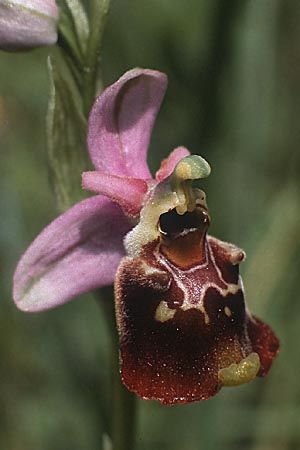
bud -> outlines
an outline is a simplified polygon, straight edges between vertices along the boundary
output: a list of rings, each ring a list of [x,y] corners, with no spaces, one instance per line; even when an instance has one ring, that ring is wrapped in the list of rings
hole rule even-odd
[[[58,9],[54,0],[0,0],[0,49],[10,51],[26,50],[36,47],[55,44],[57,36]]]

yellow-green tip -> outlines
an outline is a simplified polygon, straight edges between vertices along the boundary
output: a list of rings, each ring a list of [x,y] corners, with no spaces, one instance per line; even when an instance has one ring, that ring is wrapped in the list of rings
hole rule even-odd
[[[209,176],[211,171],[210,165],[205,159],[198,155],[192,155],[188,156],[179,161],[174,170],[173,175],[177,180],[193,180],[205,178]]]

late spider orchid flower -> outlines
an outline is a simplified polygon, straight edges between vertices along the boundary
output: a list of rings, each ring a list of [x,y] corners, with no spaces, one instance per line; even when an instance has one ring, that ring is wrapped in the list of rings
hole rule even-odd
[[[151,70],[135,69],[128,72],[109,88],[97,99],[89,118],[88,147],[96,171],[83,173],[83,187],[101,194],[80,202],[53,222],[39,235],[20,260],[14,278],[14,299],[19,308],[26,311],[41,311],[64,303],[77,295],[115,282],[116,312],[120,343],[121,372],[124,385],[145,399],[156,399],[165,404],[182,403],[206,399],[216,394],[222,386],[233,386],[249,382],[257,376],[266,376],[280,344],[269,326],[250,314],[246,308],[242,284],[239,274],[239,264],[245,257],[245,251],[207,235],[210,220],[204,192],[192,186],[193,180],[207,177],[211,171],[208,163],[201,156],[192,155],[183,147],[176,148],[162,164],[154,180],[147,167],[146,156],[153,125],[166,89],[167,80],[164,74]]]
[[[5,50],[13,51],[30,49],[36,47],[55,44],[57,36],[58,9],[54,0],[0,0],[0,49]]]

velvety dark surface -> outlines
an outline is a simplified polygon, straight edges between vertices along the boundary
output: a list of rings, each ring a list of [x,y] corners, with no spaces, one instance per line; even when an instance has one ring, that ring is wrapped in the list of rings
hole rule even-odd
[[[166,404],[184,403],[207,399],[217,393],[221,386],[218,376],[219,370],[239,362],[253,352],[258,353],[261,364],[259,371],[261,376],[267,373],[278,350],[279,343],[277,338],[269,327],[259,320],[252,319],[246,311],[243,291],[238,286],[238,267],[230,262],[223,243],[207,238],[206,231],[200,232],[201,223],[195,223],[193,230],[185,229],[185,234],[168,240],[169,255],[173,256],[172,247],[179,241],[183,241],[182,246],[186,259],[190,261],[188,249],[195,254],[193,265],[181,264],[182,259],[171,260],[162,253],[163,244],[157,241],[147,245],[139,258],[124,261],[118,271],[116,285],[116,303],[120,337],[120,355],[122,379],[129,389],[146,399],[154,399]],[[156,312],[161,302],[165,303],[173,314],[169,317],[157,318]],[[224,272],[229,280],[235,282],[236,292],[226,292],[229,286],[222,277]],[[198,236],[190,248],[190,235]],[[159,274],[148,273],[150,268],[160,270]],[[166,287],[165,279],[168,275],[171,284]],[[182,216],[178,216],[179,225],[183,220]],[[214,246],[209,245],[213,240]]]

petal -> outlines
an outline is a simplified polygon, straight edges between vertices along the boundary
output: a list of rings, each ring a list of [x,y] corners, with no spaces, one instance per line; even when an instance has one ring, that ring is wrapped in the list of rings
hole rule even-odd
[[[147,179],[151,178],[146,159],[152,129],[166,89],[167,81],[166,75],[160,72],[146,69],[134,69],[127,72],[116,82],[104,91],[97,99],[89,118],[88,145],[91,159],[96,169],[100,171],[115,174]]]
[[[155,177],[158,182],[162,181],[166,178],[171,175],[176,166],[179,161],[185,157],[190,155],[190,152],[184,147],[178,147],[172,151],[168,157],[161,162],[161,165],[159,169],[156,173]]]
[[[203,239],[197,236],[195,216],[189,215],[192,222],[184,220],[184,233],[168,233],[165,228],[163,236],[144,246],[138,258],[128,257],[121,262],[116,276],[115,289],[117,323],[120,337],[121,371],[123,381],[127,388],[145,399],[155,399],[165,404],[184,403],[208,399],[217,393],[222,386],[235,386],[250,382],[258,375],[265,375],[278,351],[278,340],[268,326],[256,318],[252,318],[246,310],[238,263],[244,258],[244,253],[234,245],[219,241],[215,238]],[[169,223],[174,232],[174,215]],[[167,241],[163,239],[164,234],[168,234]],[[192,228],[185,227],[190,223]]]
[[[147,264],[150,261],[127,258],[120,264],[116,279],[116,306],[118,325],[120,335],[121,367],[122,379],[127,388],[145,399],[153,399],[165,404],[185,403],[207,399],[216,394],[221,387],[218,376],[219,369],[241,361],[244,356],[243,327],[231,321],[225,314],[220,320],[220,325],[216,322],[206,323],[206,315],[195,305],[185,309],[175,306],[183,301],[183,293],[176,283],[171,274],[159,267]],[[243,315],[243,305],[238,297],[222,298],[217,292],[215,308],[216,314],[222,306],[222,311],[227,303],[234,307],[236,312]],[[170,301],[175,305],[168,308]]]
[[[119,207],[103,196],[96,196],[78,203],[47,226],[35,240],[22,257],[15,272],[13,294],[15,302],[19,309],[32,312],[45,310],[61,304],[82,293],[113,283],[116,270],[120,261],[124,254],[122,239],[131,227]]]
[[[148,188],[147,183],[143,180],[134,178],[117,176],[97,171],[92,171],[82,173],[82,184],[83,188],[109,197],[115,202],[119,204],[126,215],[133,216],[138,215],[142,207],[144,197]]]
[[[0,2],[0,48],[6,50],[22,50],[44,45],[51,45],[55,43],[57,39],[57,33],[56,26],[58,18],[58,10],[54,0],[48,0],[43,2],[39,0],[12,0],[8,1]]]

